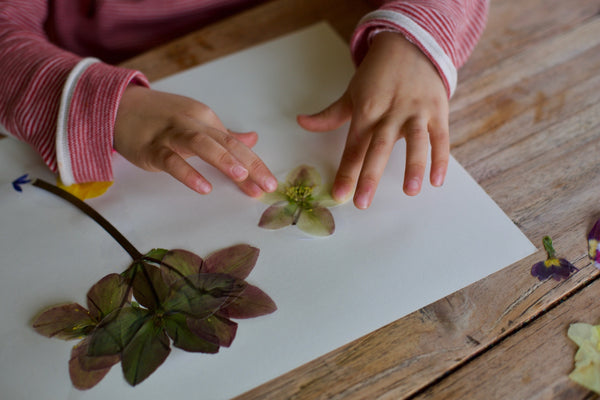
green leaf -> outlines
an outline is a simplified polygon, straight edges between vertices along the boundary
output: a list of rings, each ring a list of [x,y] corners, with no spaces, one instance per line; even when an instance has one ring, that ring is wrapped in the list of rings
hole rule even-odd
[[[89,338],[86,338],[72,348],[71,355],[69,362],[69,373],[73,386],[81,390],[89,389],[99,383],[110,370],[112,366],[120,361],[120,355],[105,356],[97,357],[91,357],[87,355],[89,348]]]
[[[273,300],[263,291],[259,288],[249,284],[244,292],[230,303],[219,311],[218,314],[231,318],[252,318],[271,313],[275,311],[277,307]]]
[[[331,213],[327,208],[321,207],[316,207],[311,210],[306,210],[301,213],[297,223],[298,228],[307,233],[316,236],[328,236],[334,233],[335,227],[334,219]]]
[[[155,248],[143,256],[145,257],[153,259],[157,261],[161,261],[168,252],[168,250],[160,248]]]
[[[223,274],[197,274],[181,280],[173,284],[174,289],[162,306],[166,312],[180,312],[195,318],[204,318],[212,314],[219,308],[243,292],[247,285],[245,281]]]
[[[199,273],[204,262],[202,258],[191,252],[179,249],[175,249],[167,252],[162,259],[161,268],[165,282],[170,285],[175,281],[179,280],[183,277],[194,275]]]
[[[160,307],[162,303],[167,297],[170,291],[169,287],[165,282],[159,268],[146,263],[138,263],[136,267],[137,269],[133,277],[132,285],[133,289],[133,295],[138,303],[151,310],[156,310]]]
[[[190,352],[213,353],[217,353],[219,349],[218,341],[208,341],[198,336],[189,328],[186,317],[182,314],[171,314],[169,315],[165,315],[164,322],[166,331],[173,341],[173,345],[186,351]]]
[[[149,311],[141,308],[128,306],[116,310],[104,318],[101,322],[91,334],[88,355],[91,356],[100,356],[119,354],[131,340],[140,328],[150,317]]]
[[[276,203],[272,205],[264,211],[259,222],[258,226],[267,229],[279,229],[291,225],[294,221],[294,216],[298,209],[298,205],[294,203],[289,203],[287,201]]]
[[[154,319],[148,319],[141,327],[123,350],[121,363],[124,375],[126,380],[130,385],[135,386],[144,380],[156,370],[164,361],[170,353],[170,344],[169,339],[161,325]]]
[[[241,244],[222,249],[212,254],[206,258],[201,272],[210,273],[220,273],[227,274],[240,279],[245,279],[251,272],[255,265],[259,255],[259,249],[246,244]]]
[[[128,290],[128,286],[127,282],[121,275],[113,273],[105,276],[94,285],[90,289],[87,294],[87,303],[90,315],[92,319],[98,322],[107,315],[126,302],[130,300],[131,294]]]
[[[229,347],[234,339],[237,331],[237,323],[234,322],[223,316],[217,315],[212,315],[206,318],[200,319],[188,318],[188,325],[191,331],[196,335],[206,340],[224,347]]]
[[[315,192],[319,189],[317,189],[321,184],[321,178],[319,173],[314,167],[306,165],[300,165],[290,172],[286,180],[288,184],[295,186],[302,186],[313,187]]]
[[[89,312],[82,306],[76,303],[71,303],[53,307],[46,310],[36,317],[32,325],[35,331],[40,334],[47,337],[54,337],[65,340],[76,339],[86,335],[91,331],[96,324],[91,318]]]

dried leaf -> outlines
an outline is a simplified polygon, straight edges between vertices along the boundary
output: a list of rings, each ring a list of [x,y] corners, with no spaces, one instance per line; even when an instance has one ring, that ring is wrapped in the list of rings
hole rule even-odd
[[[53,307],[46,310],[36,317],[32,325],[35,331],[40,334],[47,337],[54,337],[65,340],[75,339],[83,337],[92,329],[95,324],[92,320],[88,311],[82,306],[76,303],[71,303]]]
[[[328,236],[334,233],[335,227],[334,219],[331,213],[327,208],[321,207],[316,207],[311,210],[304,210],[300,215],[297,222],[298,228],[307,233],[316,236]]]
[[[144,380],[156,370],[164,361],[170,353],[170,342],[162,326],[157,325],[156,321],[152,319],[148,319],[140,328],[123,350],[121,363],[124,375],[126,380],[130,385],[135,386]]]
[[[165,310],[171,312],[180,312],[186,315],[196,318],[204,318],[212,314],[222,306],[243,292],[247,285],[245,281],[223,274],[196,274],[173,284],[174,289],[163,305]]]
[[[170,289],[165,282],[159,268],[146,263],[138,263],[133,267],[137,269],[133,276],[132,281],[133,295],[138,302],[145,307],[151,310],[155,310],[159,308],[162,303],[167,297],[169,295]]]
[[[235,245],[218,251],[206,258],[201,272],[208,273],[218,273],[227,274],[240,279],[245,279],[251,272],[255,265],[259,255],[259,249],[246,244]]]
[[[225,307],[219,310],[218,314],[231,318],[236,318],[240,319],[257,317],[263,315],[269,314],[275,311],[277,307],[273,300],[263,291],[259,288],[249,284],[244,292]]]
[[[89,340],[86,338],[72,348],[71,355],[69,362],[69,374],[74,387],[81,390],[89,389],[99,383],[110,370],[112,366],[120,361],[120,355],[105,356],[99,357],[91,357],[87,355],[89,343]]]
[[[279,229],[291,225],[294,221],[294,217],[298,209],[298,205],[294,203],[291,203],[287,202],[280,202],[272,205],[264,211],[259,222],[258,226],[267,229]]]
[[[200,319],[188,318],[187,322],[190,329],[194,334],[209,341],[224,347],[229,347],[234,339],[237,331],[237,323],[230,320],[225,317],[217,315],[212,315],[206,318]]]
[[[199,273],[204,262],[202,258],[195,254],[185,250],[175,249],[167,252],[162,259],[161,268],[165,282],[170,285],[175,281],[179,280],[183,277],[191,276]]]
[[[165,328],[167,333],[173,341],[174,346],[190,352],[213,353],[217,353],[219,349],[218,340],[214,340],[208,341],[198,336],[189,328],[186,317],[182,314],[171,314],[165,316],[164,319]]]
[[[105,276],[94,285],[90,289],[87,294],[87,303],[90,315],[97,323],[107,315],[120,306],[124,304],[124,300],[129,301],[132,293],[128,293],[128,285],[126,281],[121,275],[113,273]]]
[[[103,319],[90,336],[90,340],[88,356],[100,356],[119,354],[131,340],[140,328],[150,317],[149,311],[136,307],[127,306],[116,310]]]

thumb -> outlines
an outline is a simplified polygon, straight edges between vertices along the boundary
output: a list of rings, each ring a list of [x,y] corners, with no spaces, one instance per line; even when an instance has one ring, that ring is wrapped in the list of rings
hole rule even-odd
[[[344,94],[342,97],[318,113],[311,115],[297,115],[297,123],[304,129],[315,132],[321,132],[333,130],[339,127],[351,118],[352,110],[352,106],[348,95]]]

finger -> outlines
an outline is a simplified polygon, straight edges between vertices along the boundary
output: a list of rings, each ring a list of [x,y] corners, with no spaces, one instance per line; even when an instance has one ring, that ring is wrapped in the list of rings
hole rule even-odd
[[[361,209],[366,209],[371,205],[375,192],[389,159],[398,136],[399,125],[390,121],[384,121],[375,130],[368,147],[358,181],[356,192],[354,198],[354,204]]]
[[[251,197],[256,198],[261,197],[264,193],[264,191],[252,181],[248,179],[247,180],[237,183],[238,187],[246,194]]]
[[[251,149],[231,135],[215,130],[210,131],[215,141],[221,148],[213,148],[210,155],[205,160],[222,171],[230,177],[236,173],[235,169],[243,168],[246,172],[245,176],[242,174],[236,175],[236,179],[232,177],[236,182],[240,182],[248,178],[260,187],[264,191],[271,192],[277,189],[277,180],[263,162]],[[232,170],[230,165],[234,165]]]
[[[345,146],[332,189],[332,195],[335,200],[339,202],[345,201],[355,188],[370,141],[370,130],[368,125],[357,118],[352,120]]]
[[[258,135],[257,133],[253,131],[249,132],[237,132],[230,130],[228,130],[229,133],[233,135],[236,139],[243,143],[248,147],[251,148],[257,143],[258,139]]]
[[[406,141],[406,166],[404,180],[404,191],[407,195],[414,196],[420,192],[427,161],[429,136],[423,119],[413,118],[407,122],[403,130]]]
[[[444,121],[433,121],[430,125],[429,130],[430,134],[429,135],[432,148],[431,153],[432,164],[430,174],[430,181],[432,185],[438,187],[443,185],[447,171],[450,154],[449,135],[447,117]]]
[[[341,126],[350,119],[352,111],[352,106],[348,95],[344,94],[342,97],[318,113],[311,115],[297,115],[297,123],[304,129],[315,132],[322,132],[334,130]]]
[[[159,152],[158,156],[154,158],[154,166],[159,169],[164,171],[171,175],[176,179],[191,189],[201,194],[208,194],[212,189],[211,184],[199,173],[193,168],[180,156],[167,148],[163,148],[163,150]]]

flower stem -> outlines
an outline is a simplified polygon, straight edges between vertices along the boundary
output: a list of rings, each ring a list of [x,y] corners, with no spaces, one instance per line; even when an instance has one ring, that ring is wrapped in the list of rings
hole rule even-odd
[[[548,256],[548,258],[556,258],[556,254],[555,250],[553,246],[552,240],[549,236],[545,236],[543,239],[543,244]]]
[[[143,256],[115,227],[90,206],[75,196],[41,179],[34,179],[32,185],[45,190],[69,202],[78,208],[95,221],[119,243],[127,253],[131,256],[134,261],[141,259]]]

